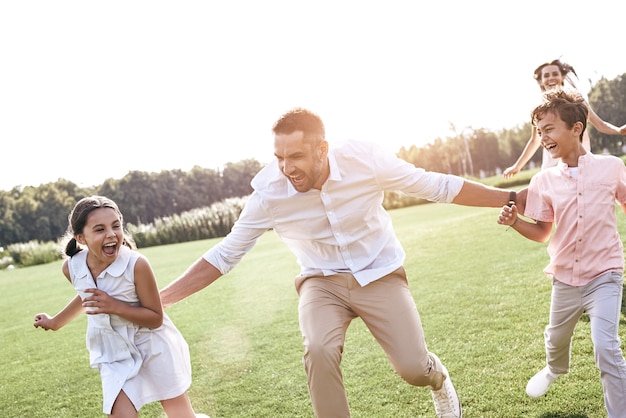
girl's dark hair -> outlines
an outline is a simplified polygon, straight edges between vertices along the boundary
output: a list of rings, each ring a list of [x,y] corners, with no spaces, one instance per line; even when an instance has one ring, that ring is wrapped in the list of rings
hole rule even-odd
[[[123,224],[123,216],[116,203],[112,200],[103,196],[89,196],[78,201],[68,216],[68,227],[63,239],[65,246],[65,255],[70,257],[83,250],[75,239],[75,235],[82,234],[89,216],[94,210],[102,208],[109,208],[114,210],[119,217],[121,223]],[[132,249],[134,248],[134,244],[125,231],[123,244]]]
[[[325,127],[320,117],[316,114],[306,109],[300,108],[294,108],[280,117],[278,121],[274,125],[272,130],[274,134],[291,134],[296,131],[302,131],[305,139],[313,143],[322,142],[325,138]]]
[[[549,62],[544,63],[537,67],[534,71],[534,77],[543,92],[545,89],[541,83],[542,71],[544,67],[550,65],[554,65],[558,67],[560,71],[562,76],[565,77],[570,73],[571,73],[578,77],[573,67],[570,65],[561,61],[559,58]]]

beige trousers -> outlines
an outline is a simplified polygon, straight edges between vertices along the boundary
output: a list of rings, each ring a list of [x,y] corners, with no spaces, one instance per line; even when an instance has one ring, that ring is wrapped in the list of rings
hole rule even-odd
[[[304,363],[312,405],[317,418],[345,418],[351,416],[340,367],[347,328],[353,319],[360,317],[383,349],[397,374],[408,383],[417,386],[429,386],[437,377],[425,343],[421,321],[413,298],[409,288],[404,268],[400,268],[390,274],[362,288],[351,274],[337,274],[330,276],[300,276],[296,278],[296,289],[299,295],[299,322],[304,344]]]

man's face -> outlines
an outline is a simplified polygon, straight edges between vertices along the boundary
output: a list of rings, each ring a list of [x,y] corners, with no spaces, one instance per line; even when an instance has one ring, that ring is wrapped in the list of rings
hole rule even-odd
[[[289,134],[275,134],[274,149],[274,155],[276,156],[280,170],[289,180],[294,187],[299,192],[306,192],[313,188],[320,189],[328,177],[328,164],[327,160],[328,148],[328,144],[325,140],[316,145],[305,139],[303,131],[296,131]]]

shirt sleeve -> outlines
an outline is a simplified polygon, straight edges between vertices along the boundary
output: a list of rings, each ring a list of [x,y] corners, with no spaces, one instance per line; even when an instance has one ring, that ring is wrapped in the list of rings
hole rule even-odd
[[[382,190],[393,190],[400,191],[414,197],[440,203],[451,203],[460,191],[464,183],[463,178],[453,175],[427,171],[422,168],[415,167],[414,165],[398,157],[394,154],[383,150],[374,144],[374,159],[377,169],[378,176]]]
[[[536,221],[547,222],[554,222],[554,215],[551,203],[547,201],[548,196],[540,191],[545,189],[545,186],[541,186],[541,180],[539,175],[534,175],[529,184],[525,208],[525,210],[523,215]]]
[[[234,268],[241,260],[245,254],[253,248],[259,237],[272,227],[271,217],[268,211],[257,192],[253,192],[243,209],[238,219],[235,223],[230,233],[221,241],[205,253],[202,257],[214,266],[224,275]]]
[[[621,205],[626,203],[626,165],[619,158],[618,168],[618,172],[617,176],[618,180],[616,195],[616,201]]]

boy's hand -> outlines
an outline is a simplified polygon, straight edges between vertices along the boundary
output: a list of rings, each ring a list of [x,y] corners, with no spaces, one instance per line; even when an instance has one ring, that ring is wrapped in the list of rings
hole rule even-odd
[[[508,206],[509,205],[502,207],[499,215],[497,220],[498,224],[512,226],[517,220],[518,213],[516,205]]]

